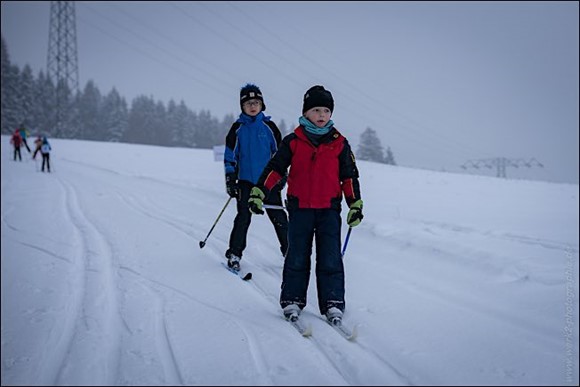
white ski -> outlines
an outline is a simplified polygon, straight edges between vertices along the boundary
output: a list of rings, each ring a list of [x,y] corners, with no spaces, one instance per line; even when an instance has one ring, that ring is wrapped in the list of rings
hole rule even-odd
[[[312,328],[310,324],[307,325],[303,323],[303,321],[298,318],[294,318],[296,319],[289,319],[285,320],[288,321],[303,337],[308,337],[312,335]]]
[[[352,329],[346,326],[341,322],[337,324],[333,324],[333,323],[325,319],[326,322],[336,331],[343,337],[347,340],[351,341],[355,341],[358,333],[358,325],[354,325]]]

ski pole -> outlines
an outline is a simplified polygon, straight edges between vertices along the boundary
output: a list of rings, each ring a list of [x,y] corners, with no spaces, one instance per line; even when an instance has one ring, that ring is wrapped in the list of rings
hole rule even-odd
[[[205,241],[200,241],[199,244],[200,248],[203,248],[205,245],[208,238],[215,227],[217,223],[221,217],[226,208],[230,202],[232,198],[233,197],[229,197],[229,198],[221,211],[218,216],[214,223],[209,232],[204,240]]]
[[[287,208],[285,207],[280,205],[276,205],[264,204],[261,206],[265,209],[275,209],[284,210]]]
[[[341,255],[344,259],[344,256],[348,243],[352,229],[352,227],[349,227],[346,237],[344,245],[342,251]]]

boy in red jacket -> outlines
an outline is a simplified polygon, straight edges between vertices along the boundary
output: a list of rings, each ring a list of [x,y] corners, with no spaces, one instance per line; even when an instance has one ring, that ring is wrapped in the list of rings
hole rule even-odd
[[[289,215],[288,240],[289,246],[284,265],[280,304],[287,319],[294,319],[306,305],[307,290],[310,274],[313,238],[316,238],[316,271],[319,311],[331,322],[340,324],[345,307],[344,270],[341,253],[341,203],[343,194],[350,209],[347,218],[347,224],[351,227],[357,226],[363,218],[358,173],[353,153],[347,140],[337,131],[331,118],[334,107],[332,94],[322,86],[317,85],[309,89],[304,96],[302,115],[299,119],[299,126],[283,139],[277,152],[268,163],[251,193],[249,201],[250,210],[257,214],[263,214],[262,205],[264,197],[286,173],[289,167],[287,198],[287,208]]]
[[[22,158],[20,148],[23,142],[22,138],[18,129],[16,129],[12,136],[10,140],[10,142],[14,147],[14,161],[16,161],[18,155],[19,160],[22,161]]]

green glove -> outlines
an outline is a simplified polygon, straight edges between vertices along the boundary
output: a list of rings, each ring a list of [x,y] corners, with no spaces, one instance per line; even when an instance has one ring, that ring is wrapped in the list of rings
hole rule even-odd
[[[354,227],[358,225],[362,221],[363,217],[364,217],[362,213],[363,203],[361,199],[360,199],[356,201],[350,206],[350,209],[347,216],[347,223],[350,227]]]
[[[249,207],[250,212],[254,214],[259,214],[261,215],[265,213],[262,208],[263,202],[265,195],[261,189],[257,187],[253,187],[250,193],[250,197],[248,201]]]

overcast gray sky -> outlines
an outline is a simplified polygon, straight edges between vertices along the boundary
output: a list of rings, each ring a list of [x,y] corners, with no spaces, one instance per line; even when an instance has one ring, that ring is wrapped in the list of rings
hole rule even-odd
[[[208,109],[221,120],[226,113],[239,114],[239,88],[247,82],[254,82],[263,90],[267,111],[274,121],[295,125],[301,112],[303,93],[314,84],[322,84],[332,92],[335,100],[334,123],[356,149],[361,133],[367,126],[377,131],[383,147],[390,146],[399,165],[460,172],[460,166],[469,160],[503,157],[528,160],[536,157],[546,168],[507,169],[508,177],[579,183],[579,2],[149,2],[76,2],[76,14],[80,88],[93,79],[104,95],[114,87],[130,102],[137,95],[149,95],[160,101],[183,100],[193,111]],[[1,1],[1,29],[13,64],[30,64],[36,74],[47,65],[50,2]],[[486,175],[494,175],[496,170],[485,170]],[[466,173],[483,173],[470,168]]]

